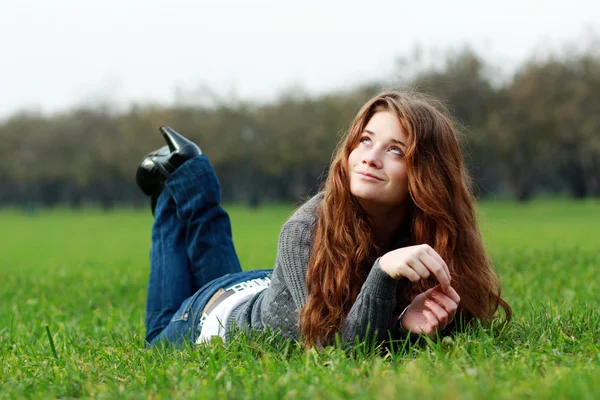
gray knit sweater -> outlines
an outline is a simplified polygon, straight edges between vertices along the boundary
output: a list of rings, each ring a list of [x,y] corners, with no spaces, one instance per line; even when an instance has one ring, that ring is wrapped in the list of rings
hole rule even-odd
[[[283,226],[280,233],[276,260],[270,287],[239,306],[233,311],[227,323],[227,328],[235,327],[262,330],[268,328],[272,331],[280,331],[285,338],[299,341],[298,313],[307,301],[306,275],[310,257],[314,231],[318,216],[318,207],[324,198],[322,192],[308,201],[295,212]],[[378,339],[385,340],[392,323],[392,316],[396,303],[396,292],[397,282],[384,272],[376,261],[367,277],[355,302],[342,324],[340,335],[345,344],[351,345],[355,342],[373,338],[373,333],[377,332]]]

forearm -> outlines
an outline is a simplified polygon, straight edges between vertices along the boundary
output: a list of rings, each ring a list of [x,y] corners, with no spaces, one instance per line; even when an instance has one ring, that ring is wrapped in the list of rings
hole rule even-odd
[[[341,327],[340,334],[342,339],[346,345],[352,345],[359,341],[367,341],[374,339],[377,341],[383,341],[387,339],[387,332],[392,322],[393,312],[396,305],[396,295],[397,281],[392,278],[379,267],[378,262],[375,262],[356,300],[345,319]]]

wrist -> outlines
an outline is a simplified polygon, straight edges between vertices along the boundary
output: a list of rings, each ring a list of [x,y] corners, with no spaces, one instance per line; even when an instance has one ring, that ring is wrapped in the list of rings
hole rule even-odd
[[[405,333],[410,333],[410,329],[406,326],[404,324],[404,317],[409,309],[410,307],[410,305],[406,307],[399,316],[398,318],[399,326]]]
[[[387,259],[386,257],[387,253],[385,254],[379,258],[377,262],[378,262],[379,268],[387,274],[392,277],[387,268]]]

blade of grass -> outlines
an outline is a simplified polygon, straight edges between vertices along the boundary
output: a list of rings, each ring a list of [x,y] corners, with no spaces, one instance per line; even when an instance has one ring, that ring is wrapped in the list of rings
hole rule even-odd
[[[45,328],[49,341],[51,349],[55,359],[58,359],[58,356],[55,347],[53,339],[50,332],[49,325],[46,325]]]

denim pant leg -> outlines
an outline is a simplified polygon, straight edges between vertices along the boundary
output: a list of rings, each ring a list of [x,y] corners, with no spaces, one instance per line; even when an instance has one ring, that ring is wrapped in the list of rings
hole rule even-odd
[[[150,271],[146,309],[146,341],[149,342],[165,328],[183,301],[195,291],[192,278],[190,262],[186,252],[185,228],[176,216],[176,209],[174,200],[169,194],[163,191],[158,199],[155,211],[155,217],[152,229],[152,242],[150,252]]]
[[[191,264],[191,268],[195,290],[224,275],[242,271],[237,254],[234,247],[229,216],[220,204],[221,200],[220,185],[211,164],[205,155],[200,155],[186,162],[175,171],[166,181],[163,190],[170,193],[176,204],[177,216],[186,229],[186,251]]]
[[[152,347],[159,344],[173,345],[178,347],[186,343],[191,344],[195,343],[202,329],[201,324],[204,309],[214,294],[221,289],[227,290],[240,283],[252,280],[259,279],[271,278],[272,270],[259,270],[247,271],[223,276],[205,285],[194,294],[184,301],[179,309],[173,316],[168,325],[156,336],[148,343],[148,347]],[[222,321],[225,326],[227,321]]]
[[[184,163],[168,178],[158,199],[155,211],[155,221],[152,229],[151,268],[149,283],[146,324],[147,332],[146,340],[149,342],[165,328],[184,300],[209,282],[224,275],[242,271],[233,244],[230,221],[227,214],[220,205],[220,186],[213,169],[205,155],[201,155]]]

